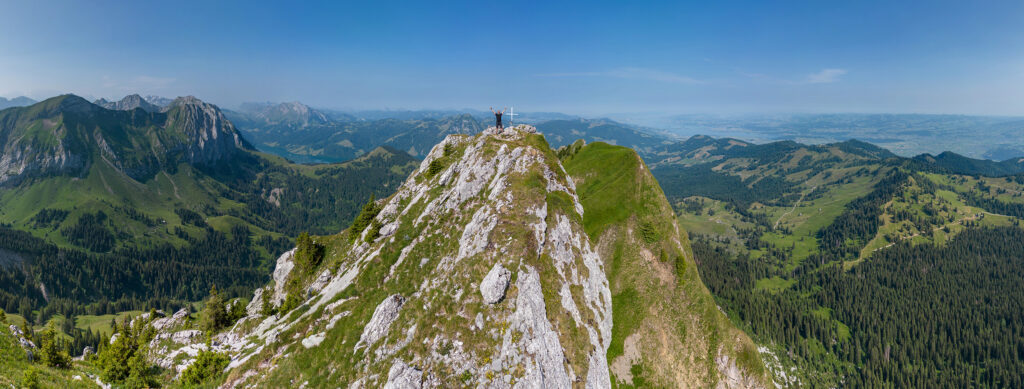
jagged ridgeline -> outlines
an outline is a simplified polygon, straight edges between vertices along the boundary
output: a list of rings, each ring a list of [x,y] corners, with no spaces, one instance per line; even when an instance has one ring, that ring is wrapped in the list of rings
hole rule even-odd
[[[258,290],[248,306],[247,315],[229,329],[213,336],[212,346],[231,355],[225,385],[272,387],[485,387],[736,386],[764,386],[768,381],[754,345],[719,313],[697,275],[690,250],[660,190],[642,162],[630,149],[599,144],[562,150],[562,159],[531,126],[519,126],[501,131],[492,128],[476,136],[449,135],[428,154],[420,166],[392,196],[364,208],[353,227],[336,235],[299,239],[299,247],[279,258],[271,284]],[[151,353],[162,366],[183,371],[194,351],[206,347],[200,339],[174,335],[189,330],[186,322],[162,322],[156,339],[179,339],[151,345]]]

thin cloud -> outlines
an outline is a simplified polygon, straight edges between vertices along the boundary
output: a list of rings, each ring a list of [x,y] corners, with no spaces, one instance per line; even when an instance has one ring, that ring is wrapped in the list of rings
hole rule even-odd
[[[762,73],[747,72],[739,69],[733,69],[737,74],[750,79],[770,83],[785,85],[796,85],[817,84],[834,83],[840,81],[841,77],[847,74],[848,70],[837,68],[827,68],[817,72],[809,74],[799,79],[790,79],[782,78]]]
[[[832,68],[830,69],[824,69],[819,72],[808,75],[805,79],[805,83],[814,84],[827,83],[831,83],[839,81],[840,77],[846,74],[848,70]]]
[[[669,72],[644,68],[629,67],[625,68],[618,68],[605,71],[585,72],[553,73],[538,75],[544,77],[602,77],[643,80],[673,83],[684,84],[703,84],[704,81],[681,75]]]

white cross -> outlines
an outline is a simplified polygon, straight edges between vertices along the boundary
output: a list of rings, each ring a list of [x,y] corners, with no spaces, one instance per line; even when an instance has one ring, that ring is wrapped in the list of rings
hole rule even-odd
[[[510,107],[510,114],[509,112],[510,120],[510,124],[513,124],[514,122],[514,118],[517,114],[514,113],[514,106],[512,107]]]

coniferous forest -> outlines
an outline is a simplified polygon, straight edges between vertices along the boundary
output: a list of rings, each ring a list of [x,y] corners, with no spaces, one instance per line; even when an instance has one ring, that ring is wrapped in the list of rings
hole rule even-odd
[[[898,244],[847,272],[834,265],[800,277],[794,286],[778,294],[754,292],[754,282],[770,272],[745,258],[740,258],[698,239],[693,245],[695,254],[701,261],[702,278],[723,305],[736,314],[736,320],[757,334],[785,346],[786,351],[845,376],[844,384],[851,386],[938,387],[1021,387],[1024,374],[1024,321],[1020,320],[1024,299],[1024,288],[1019,287],[1024,281],[1024,231],[1015,227],[970,229],[944,246]],[[829,364],[824,351],[849,364]]]

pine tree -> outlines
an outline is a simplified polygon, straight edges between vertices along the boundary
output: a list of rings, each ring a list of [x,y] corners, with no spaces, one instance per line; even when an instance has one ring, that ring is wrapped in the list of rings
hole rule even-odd
[[[114,342],[107,344],[101,342],[101,349],[97,356],[102,372],[102,379],[106,382],[120,382],[126,379],[130,372],[128,364],[128,360],[135,355],[137,348],[134,337],[127,331],[117,333],[117,338]]]
[[[63,346],[63,342],[57,337],[56,330],[51,322],[40,335],[39,353],[41,362],[48,366],[62,368],[70,367],[70,357]]]
[[[125,388],[136,389],[150,388],[156,386],[156,384],[150,368],[147,364],[145,360],[146,351],[145,346],[140,346],[133,356],[127,361],[128,375],[124,385]]]
[[[200,321],[200,328],[207,332],[212,333],[228,325],[229,319],[224,300],[220,296],[215,286],[211,288],[210,295],[206,302]]]

